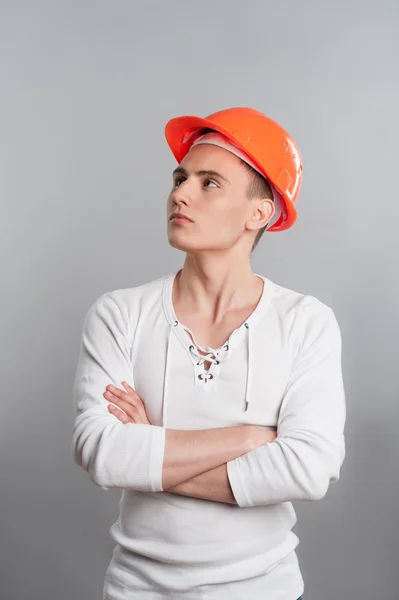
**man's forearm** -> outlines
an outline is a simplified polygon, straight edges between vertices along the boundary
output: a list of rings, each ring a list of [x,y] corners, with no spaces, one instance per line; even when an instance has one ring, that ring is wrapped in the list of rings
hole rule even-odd
[[[227,470],[227,462],[219,466],[172,487],[163,491],[167,492],[207,500],[231,504],[237,504],[232,491],[228,477]]]
[[[166,429],[166,436],[162,477],[162,490],[167,490],[223,465],[265,444],[274,441],[277,433],[264,427],[249,425],[241,425],[239,426],[217,428],[205,430],[176,430]]]
[[[164,491],[174,487],[222,465],[253,449],[253,441],[250,434],[249,426],[239,426],[202,430],[166,430],[166,437],[162,479],[162,486]]]

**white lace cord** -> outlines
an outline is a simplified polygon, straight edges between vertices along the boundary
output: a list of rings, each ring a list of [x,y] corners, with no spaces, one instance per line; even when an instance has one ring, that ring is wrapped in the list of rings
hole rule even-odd
[[[210,362],[212,366],[219,364],[222,360],[226,360],[228,356],[229,350],[229,345],[228,343],[216,350],[209,347],[204,347],[198,346],[197,348],[194,344],[190,344],[189,351],[196,361],[197,366],[201,366],[206,362]],[[213,379],[213,374],[206,371],[205,373],[201,373],[198,377],[206,382],[211,379]],[[207,352],[207,354],[203,355],[197,350],[201,349]],[[227,352],[222,357],[221,354],[222,351]]]
[[[169,331],[167,346],[165,364],[164,375],[163,396],[162,419],[162,426],[166,428],[167,408],[167,387],[168,367],[169,351],[172,333],[172,329],[177,325],[177,321],[174,321],[171,325]]]
[[[245,401],[245,405],[244,412],[246,412],[248,408],[250,399],[249,391],[250,387],[250,380],[251,364],[250,347],[251,349],[250,336],[250,332],[251,330],[248,323],[245,323],[245,327],[247,328],[247,377],[246,384]]]

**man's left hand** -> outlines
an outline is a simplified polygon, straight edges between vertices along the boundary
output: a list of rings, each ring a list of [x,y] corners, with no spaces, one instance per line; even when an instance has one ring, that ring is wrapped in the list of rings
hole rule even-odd
[[[105,399],[113,403],[108,405],[109,411],[120,420],[123,424],[132,423],[151,424],[147,416],[144,404],[142,400],[133,388],[126,383],[126,381],[121,381],[125,391],[117,388],[111,384],[107,386],[106,390],[103,395]]]

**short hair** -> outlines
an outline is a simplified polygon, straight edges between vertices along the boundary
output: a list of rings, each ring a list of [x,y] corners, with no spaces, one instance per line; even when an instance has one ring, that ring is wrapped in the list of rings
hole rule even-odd
[[[274,203],[274,198],[271,186],[268,180],[250,165],[244,161],[241,161],[243,166],[249,174],[249,181],[247,189],[247,196],[249,200],[259,197],[261,198],[272,199]],[[251,251],[252,253],[267,228],[267,224],[257,232]]]

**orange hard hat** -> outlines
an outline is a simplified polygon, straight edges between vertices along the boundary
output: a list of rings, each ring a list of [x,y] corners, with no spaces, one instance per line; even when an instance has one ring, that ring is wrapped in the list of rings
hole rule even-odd
[[[167,142],[176,160],[180,163],[186,155],[194,141],[200,136],[203,129],[211,129],[224,135],[248,156],[272,185],[277,189],[282,198],[283,209],[279,219],[266,231],[279,231],[290,228],[295,222],[297,217],[295,205],[300,190],[302,178],[302,163],[298,148],[290,135],[277,123],[259,111],[248,107],[235,107],[216,112],[204,118],[193,116],[182,116],[170,119],[165,126],[165,134]]]

